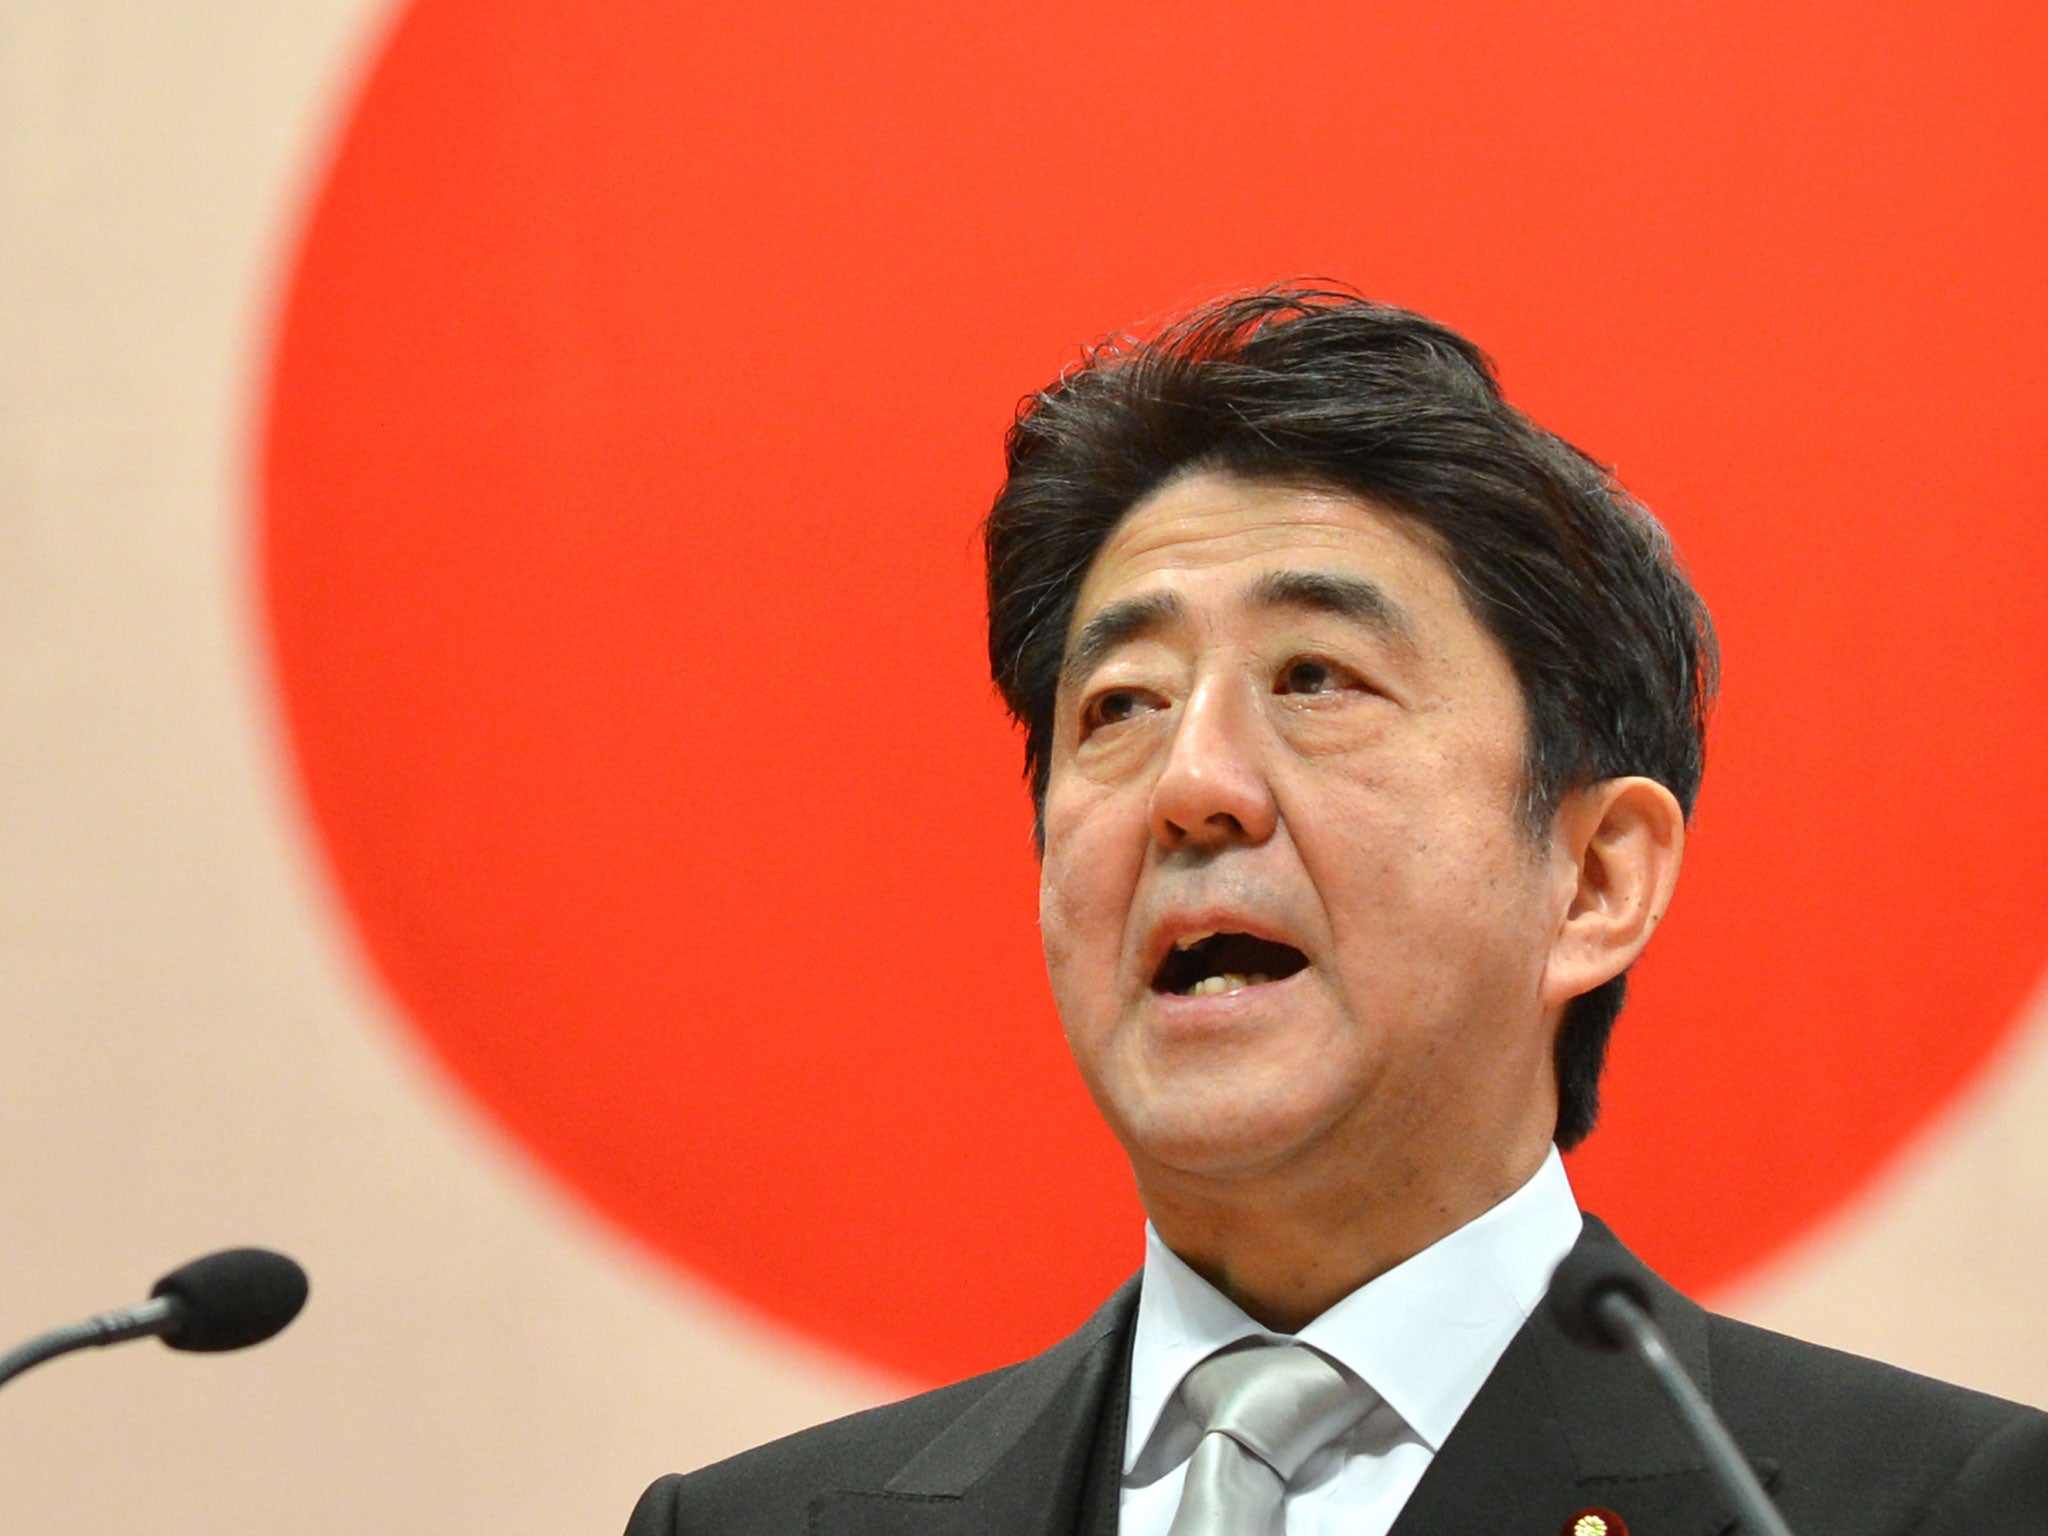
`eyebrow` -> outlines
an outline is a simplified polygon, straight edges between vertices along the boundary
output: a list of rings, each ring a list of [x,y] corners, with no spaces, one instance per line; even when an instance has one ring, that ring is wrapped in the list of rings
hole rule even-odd
[[[1350,622],[1406,645],[1414,644],[1414,627],[1407,612],[1382,586],[1366,578],[1321,571],[1282,570],[1261,576],[1253,585],[1249,594],[1252,605],[1263,608],[1294,608],[1327,614]]]
[[[1182,600],[1172,592],[1160,592],[1113,601],[1094,615],[1081,629],[1062,662],[1059,674],[1059,688],[1069,690],[1111,651],[1129,641],[1164,628],[1181,618],[1185,610]]]

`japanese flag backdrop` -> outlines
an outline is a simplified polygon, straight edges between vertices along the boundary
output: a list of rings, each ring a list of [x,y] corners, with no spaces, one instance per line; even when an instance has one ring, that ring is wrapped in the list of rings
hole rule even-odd
[[[138,1295],[163,1267],[216,1245],[266,1241],[303,1256],[315,1279],[305,1319],[263,1351],[209,1362],[137,1348],[38,1372],[0,1402],[0,1523],[13,1530],[612,1530],[652,1475],[1043,1345],[1075,1323],[1139,1256],[1129,1181],[1065,1067],[1032,944],[1033,875],[1015,749],[980,670],[973,539],[1013,403],[1099,335],[1236,286],[1317,273],[1447,318],[1491,348],[1516,399],[1616,466],[1673,527],[1723,628],[1729,677],[1685,887],[1622,1024],[1603,1131],[1573,1165],[1581,1195],[1683,1284],[1762,1322],[2048,1403],[2048,1012],[2048,671],[2044,300],[2043,19],[2034,6],[1260,6],[676,4],[17,4],[0,30],[0,485],[6,649],[0,929],[9,1053],[0,1082],[0,1334],[17,1335]]]

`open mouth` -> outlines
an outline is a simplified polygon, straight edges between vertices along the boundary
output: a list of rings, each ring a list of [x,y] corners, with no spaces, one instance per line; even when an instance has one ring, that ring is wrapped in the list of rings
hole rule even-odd
[[[1293,946],[1240,933],[1221,932],[1182,939],[1169,953],[1152,980],[1153,991],[1184,996],[1214,995],[1281,980],[1307,967],[1307,957]]]

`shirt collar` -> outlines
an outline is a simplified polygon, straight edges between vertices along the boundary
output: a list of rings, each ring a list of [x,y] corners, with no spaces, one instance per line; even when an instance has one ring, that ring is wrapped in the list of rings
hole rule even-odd
[[[1312,1345],[1354,1373],[1391,1406],[1432,1452],[1441,1446],[1514,1336],[1541,1301],[1553,1270],[1577,1240],[1582,1220],[1560,1157],[1553,1146],[1539,1171],[1520,1189],[1487,1212],[1348,1295],[1290,1337],[1258,1324],[1175,1255],[1147,1222],[1146,1254],[1133,1346],[1131,1389],[1124,1467],[1127,1474],[1155,1433],[1188,1370],[1219,1349],[1245,1338],[1295,1339]]]

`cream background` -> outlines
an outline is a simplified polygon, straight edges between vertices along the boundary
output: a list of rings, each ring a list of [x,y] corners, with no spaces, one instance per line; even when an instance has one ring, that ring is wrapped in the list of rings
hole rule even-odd
[[[250,425],[276,283],[323,147],[386,17],[360,0],[218,1],[10,0],[0,19],[0,871],[0,1170],[0,1344],[141,1295],[163,1269],[214,1247],[258,1241],[299,1255],[315,1278],[307,1316],[271,1346],[208,1360],[141,1345],[46,1366],[0,1393],[0,1528],[10,1532],[613,1532],[647,1479],[900,1391],[900,1385],[807,1346],[672,1274],[593,1221],[484,1127],[409,1047],[359,964],[298,821],[267,705],[248,577]],[[2048,1405],[2048,1193],[2048,1006],[2041,1006],[1996,1073],[1853,1211],[1725,1304],[1769,1324]]]

